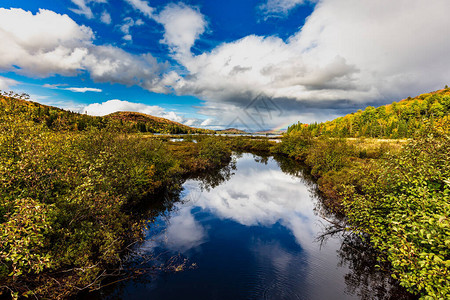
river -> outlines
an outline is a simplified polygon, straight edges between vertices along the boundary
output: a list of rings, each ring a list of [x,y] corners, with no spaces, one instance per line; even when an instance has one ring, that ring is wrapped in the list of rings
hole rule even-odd
[[[388,274],[377,271],[370,249],[349,233],[341,233],[335,225],[343,223],[324,208],[313,181],[306,176],[300,167],[287,160],[261,157],[251,154],[235,155],[234,164],[214,176],[184,182],[182,193],[175,199],[167,199],[167,207],[150,219],[145,236],[145,241],[135,246],[125,265],[142,275],[131,276],[92,294],[87,298],[113,299],[410,299],[393,281]]]

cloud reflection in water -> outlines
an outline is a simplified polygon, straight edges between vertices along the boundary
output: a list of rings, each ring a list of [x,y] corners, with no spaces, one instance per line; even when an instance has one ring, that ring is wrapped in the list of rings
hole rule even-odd
[[[305,247],[314,240],[317,230],[312,228],[318,217],[314,215],[314,205],[307,187],[300,183],[300,179],[284,173],[278,168],[274,160],[269,160],[268,165],[255,163],[252,155],[246,155],[239,160],[237,167],[239,171],[228,181],[209,191],[198,192],[199,184],[195,181],[189,181],[184,185],[187,191],[186,199],[190,199],[188,203],[184,204],[193,207],[199,207],[206,211],[210,212],[221,219],[229,219],[246,226],[261,226],[270,227],[278,222],[290,230],[299,245]]]

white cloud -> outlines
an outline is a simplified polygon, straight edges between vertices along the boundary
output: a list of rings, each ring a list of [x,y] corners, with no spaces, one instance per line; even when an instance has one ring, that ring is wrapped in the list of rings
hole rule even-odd
[[[83,88],[75,87],[70,87],[68,88],[64,88],[64,90],[68,90],[74,92],[82,93],[89,92],[102,92],[102,90],[97,88],[81,87]]]
[[[132,18],[128,17],[123,20],[124,22],[125,23],[120,26],[120,30],[125,34],[129,34],[130,30],[130,29],[134,24],[134,20]]]
[[[128,53],[119,48],[111,46],[98,46],[93,44],[94,34],[89,27],[79,25],[66,15],[61,15],[51,11],[42,9],[36,14],[19,9],[8,9],[0,8],[0,38],[7,47],[0,47],[0,71],[13,71],[17,73],[37,77],[46,77],[56,74],[71,76],[77,75],[81,71],[88,71],[94,80],[101,82],[110,82],[128,85],[138,85],[150,90],[161,90],[159,81],[160,75],[166,66],[158,63],[150,54],[134,55]]]
[[[330,61],[332,57],[338,56],[344,58],[349,65],[353,65],[359,70],[353,80],[346,80],[371,99],[398,94],[400,92],[415,93],[440,87],[450,75],[450,36],[449,32],[450,20],[445,12],[450,8],[450,2],[443,0],[434,1],[431,7],[428,2],[423,0],[407,1],[383,1],[369,2],[353,0],[354,1],[324,1],[320,2],[299,33],[291,39],[290,43],[295,47],[302,49],[304,58],[309,61]]]
[[[10,87],[18,84],[19,83],[15,80],[8,78],[0,76],[0,90],[6,91],[10,89]]]
[[[168,45],[170,50],[178,56],[190,55],[190,50],[194,43],[205,30],[207,23],[203,15],[196,9],[181,3],[179,4],[175,4],[171,3],[165,7],[163,11],[154,19],[165,27],[164,38],[162,42]]]
[[[356,102],[382,101],[386,103],[411,95],[440,88],[445,85],[450,77],[450,20],[446,13],[450,8],[450,3],[445,0],[434,1],[432,7],[426,0],[402,1],[393,2],[386,0],[370,2],[354,0],[344,1],[322,0],[316,6],[314,11],[300,31],[285,40],[275,37],[248,36],[239,40],[223,44],[210,51],[197,56],[178,55],[179,61],[185,68],[188,76],[172,76],[164,82],[179,94],[195,95],[206,101],[205,110],[211,113],[217,107],[216,115],[221,118],[227,115],[233,118],[237,110],[245,108],[255,96],[262,93],[281,103],[293,102],[288,107],[299,115],[304,108],[309,109],[305,103],[316,107],[325,102],[329,106],[333,105],[326,101],[348,101],[347,108]],[[188,47],[174,47],[175,51],[187,52]],[[230,118],[221,121],[231,122]]]
[[[154,17],[153,16],[154,8],[153,8],[149,6],[148,2],[141,0],[126,0],[133,8],[139,11],[146,16],[150,18]]]
[[[73,74],[78,70],[82,68],[82,62],[83,58],[88,52],[87,46],[91,43],[94,37],[92,30],[85,26],[80,26],[66,15],[62,15],[46,10],[41,10],[35,15],[21,9],[8,9],[0,8],[0,38],[7,47],[0,47],[0,69],[8,71],[13,70],[19,73],[35,76],[40,76],[44,77],[56,72],[63,75],[68,75]],[[14,66],[21,68],[17,71]]]
[[[130,54],[124,50],[111,46],[97,46],[91,48],[89,53],[85,56],[83,62],[86,70],[88,70],[92,78],[98,82],[112,82],[127,85],[137,85],[149,90],[157,89],[160,84],[160,75],[165,66],[158,63],[154,57],[148,54],[138,56]]]
[[[132,40],[132,37],[130,33],[130,29],[134,26],[140,26],[144,24],[144,22],[140,19],[139,19],[135,21],[132,18],[128,17],[123,20],[124,22],[119,28],[121,32],[125,34],[126,35],[122,38],[125,40],[130,41]]]
[[[194,43],[205,30],[207,23],[204,17],[197,8],[189,6],[183,3],[176,4],[172,3],[168,4],[158,15],[154,14],[154,8],[150,7],[148,2],[140,0],[126,0],[129,4],[149,18],[150,18],[163,25],[164,29],[164,39],[160,42],[167,44],[170,50],[176,57],[190,55],[190,50]],[[135,22],[129,18],[124,21],[126,21],[121,27],[122,32],[129,35],[129,27],[142,25],[145,23],[140,19]]]
[[[107,0],[71,0],[73,4],[74,4],[78,7],[76,8],[68,8],[72,11],[77,14],[84,15],[86,18],[91,19],[95,16],[94,15],[90,7],[89,6],[90,3],[107,3]],[[103,14],[102,16],[102,22],[103,20]]]
[[[111,20],[111,16],[105,9],[102,14],[100,19],[101,19],[102,22],[106,24],[111,24],[112,18]]]
[[[175,251],[185,252],[186,251],[197,247],[206,242],[207,238],[207,233],[205,229],[199,222],[195,220],[194,216],[192,215],[189,206],[184,208],[180,209],[176,215],[170,218],[170,222],[165,232],[166,247]]]
[[[112,99],[114,100],[109,100],[102,103],[93,103],[83,107],[78,111],[82,113],[88,112],[87,114],[95,116],[102,116],[110,114],[115,112],[122,111],[127,111],[138,112],[150,115],[164,118],[180,123],[184,124],[188,126],[197,126],[203,121],[195,118],[186,118],[172,111],[167,111],[163,108],[159,106],[153,105],[146,105],[141,103],[137,103],[116,99]]]
[[[260,5],[259,8],[262,12],[265,17],[282,17],[287,15],[289,11],[298,6],[304,4],[305,0],[267,0],[267,2],[265,3]]]
[[[214,119],[210,118],[206,119],[201,123],[201,126],[208,126],[214,124]]]
[[[97,88],[81,87],[63,87],[68,85],[66,84],[44,84],[43,87],[45,88],[62,90],[66,90],[74,92],[82,93],[89,92],[102,92],[102,90]]]
[[[88,71],[93,80],[139,86],[154,92],[197,96],[206,102],[202,111],[216,117],[217,123],[228,124],[257,95],[263,93],[288,108],[288,118],[295,114],[307,118],[311,112],[318,116],[323,102],[329,107],[347,100],[346,109],[356,102],[361,105],[370,101],[390,102],[400,98],[439,88],[447,84],[450,77],[450,19],[447,15],[450,5],[447,0],[435,0],[431,6],[426,0],[394,1],[323,0],[318,2],[302,28],[285,41],[275,36],[264,37],[251,35],[236,41],[221,44],[214,49],[196,56],[190,50],[207,27],[206,19],[198,9],[182,4],[169,4],[157,16],[147,2],[140,0],[127,0],[134,8],[163,25],[165,29],[163,43],[167,44],[173,56],[181,66],[182,71],[160,63],[150,54],[134,55],[114,46],[94,45],[94,34],[89,27],[79,25],[67,16],[43,9],[34,15],[21,9],[0,9],[0,38],[7,47],[0,47],[0,71],[13,71],[20,74],[42,77],[58,74],[71,76]],[[265,3],[288,9],[300,1],[270,1]],[[281,120],[274,118],[272,123]]]
[[[87,6],[87,4],[86,0],[70,0],[79,8],[75,9],[69,9],[71,10],[75,13],[77,14],[84,15],[85,17],[90,19],[93,18],[93,14],[91,9]]]
[[[119,111],[130,111],[139,112],[151,115],[157,116],[161,115],[164,111],[163,107],[155,106],[151,106],[139,103],[136,103],[115,99],[100,103],[95,103],[87,105],[83,108],[83,112],[87,112],[87,114],[95,116],[102,116],[110,114]]]
[[[67,84],[44,84],[43,87],[45,88],[56,89],[60,89],[60,87],[65,86],[67,86]]]
[[[314,203],[311,199],[311,194],[306,185],[299,183],[300,179],[292,176],[281,171],[274,160],[270,160],[267,166],[255,166],[254,157],[250,155],[244,155],[238,162],[237,169],[240,170],[227,181],[211,190],[201,190],[198,181],[187,181],[184,186],[186,191],[185,200],[189,201],[181,206],[191,212],[192,207],[200,207],[221,219],[228,219],[247,226],[272,226],[277,223],[282,224],[292,232],[298,244],[307,249],[314,246],[315,235],[319,228],[313,223],[321,218],[314,214]]]

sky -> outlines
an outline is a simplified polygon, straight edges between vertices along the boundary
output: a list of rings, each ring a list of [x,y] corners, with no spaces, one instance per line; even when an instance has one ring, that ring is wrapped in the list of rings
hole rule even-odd
[[[0,90],[29,93],[33,101],[91,115],[104,115],[117,111],[136,111],[167,118],[187,125],[215,129],[234,127],[250,131],[286,128],[290,124],[330,120],[368,106],[379,106],[411,96],[440,89],[450,82],[450,0],[377,0],[231,0],[227,1],[205,0],[166,1],[148,0],[0,0]]]

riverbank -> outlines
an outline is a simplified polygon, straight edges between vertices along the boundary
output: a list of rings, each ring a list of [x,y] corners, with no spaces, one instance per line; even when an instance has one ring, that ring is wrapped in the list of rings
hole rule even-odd
[[[317,178],[320,189],[326,197],[327,205],[346,216],[351,229],[374,247],[379,253],[379,260],[389,262],[393,275],[409,292],[420,295],[425,299],[446,299],[450,293],[450,252],[448,247],[450,232],[449,212],[450,188],[450,140],[448,135],[438,131],[434,131],[405,142],[393,140],[372,142],[362,139],[315,138],[304,133],[294,133],[284,136],[282,143],[273,148],[274,152],[283,154],[305,163],[310,167],[311,174]]]
[[[142,203],[164,200],[157,195],[169,191],[179,189],[183,180],[200,172],[222,167],[230,162],[231,151],[211,138],[206,138],[188,149],[154,139],[143,139],[138,135],[124,134],[109,128],[103,130],[91,129],[82,132],[54,131],[41,124],[28,120],[25,116],[2,114],[0,153],[0,280],[3,292],[15,297],[32,296],[47,298],[64,298],[85,289],[94,289],[117,268],[128,245],[142,238],[143,222],[136,208]]]

